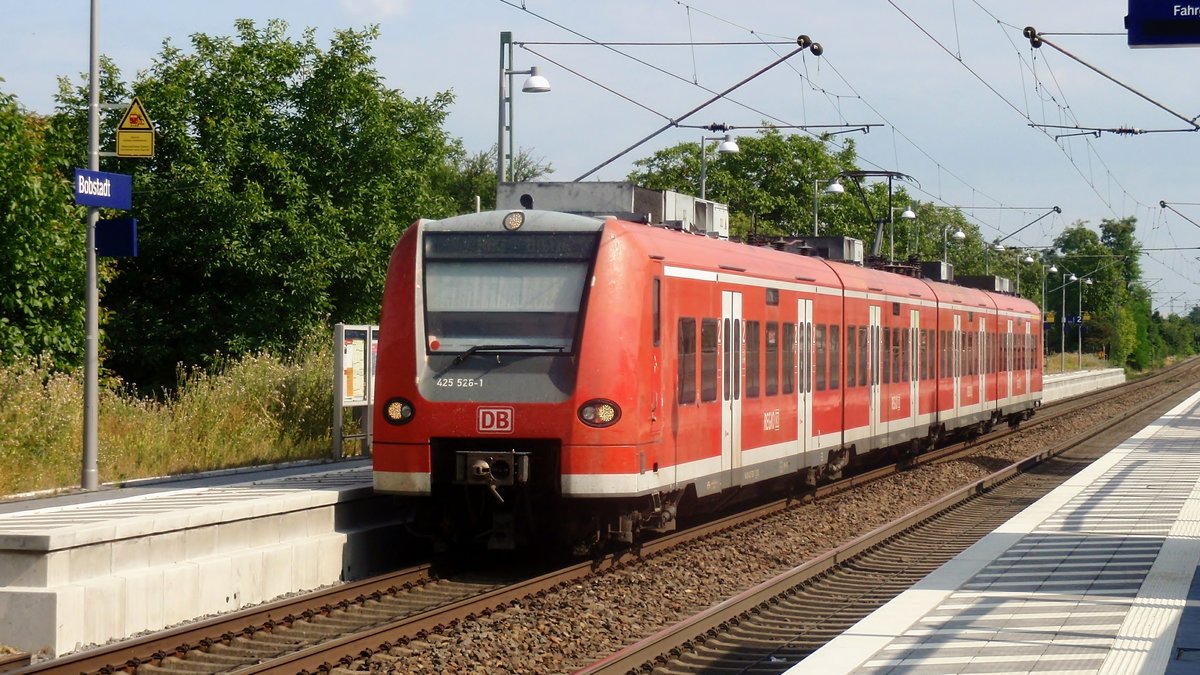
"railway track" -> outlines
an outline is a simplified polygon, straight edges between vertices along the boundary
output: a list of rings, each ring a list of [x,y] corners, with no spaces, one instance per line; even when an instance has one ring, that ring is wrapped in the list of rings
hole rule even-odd
[[[340,668],[353,670],[373,656],[387,661],[386,655],[409,645],[436,641],[462,624],[518,607],[584,580],[633,566],[678,547],[735,529],[749,527],[796,506],[795,500],[781,500],[644,544],[635,554],[582,563],[537,576],[519,579],[468,575],[433,578],[427,565],[314,593],[24,668],[19,673],[95,673],[136,672],[143,674],[180,673],[199,675],[236,671],[240,674],[322,672]],[[884,468],[821,488],[812,497],[818,500],[881,479],[918,463],[943,461],[1015,432],[1005,429],[966,443],[958,443],[926,455],[902,468]],[[1144,380],[1047,407],[1026,429],[1053,421],[1057,416],[1075,414],[1083,408],[1171,378],[1186,379],[1177,369]],[[863,548],[861,541],[834,552],[835,561]],[[700,633],[693,633],[683,642],[687,643]],[[913,571],[926,567],[913,563]],[[817,562],[804,566],[816,570]]]
[[[1195,365],[1171,377],[1183,376],[1179,388],[1160,394],[1131,417],[1118,418],[1009,467],[803,565],[778,576],[579,671],[581,675],[609,675],[617,673],[773,673],[784,672],[1065,481],[1069,477],[1166,412],[1194,390]]]

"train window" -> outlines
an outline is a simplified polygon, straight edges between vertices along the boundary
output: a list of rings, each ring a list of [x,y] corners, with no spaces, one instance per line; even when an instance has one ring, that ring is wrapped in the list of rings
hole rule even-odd
[[[996,333],[986,333],[985,340],[988,341],[985,352],[989,355],[984,358],[988,359],[988,375],[994,374],[996,371]]]
[[[723,398],[727,402],[730,398],[730,384],[731,362],[730,355],[732,342],[730,328],[730,321],[727,317],[723,322],[722,360],[723,366],[722,370]]]
[[[975,337],[973,333],[966,333],[966,357],[967,361],[966,366],[967,375],[976,375],[975,344]]]
[[[902,359],[903,363],[901,372],[903,380],[907,382],[912,381],[910,357],[910,330],[905,330],[902,332],[901,351]]]
[[[524,350],[543,348],[548,353],[568,353],[574,350],[590,270],[600,238],[597,232],[531,232],[518,236],[485,234],[481,232],[428,232],[424,238],[424,259],[425,343],[427,350],[436,344],[440,353],[462,353],[482,345],[518,345]]]
[[[826,368],[827,364],[826,347],[826,325],[822,324],[816,324],[815,327],[815,387],[816,391],[823,391],[826,387]]]
[[[847,327],[846,340],[846,361],[847,365],[846,376],[846,388],[853,388],[858,385],[856,376],[857,372],[857,334],[855,325],[850,325]]]
[[[732,360],[733,365],[732,370],[733,381],[731,393],[734,400],[739,400],[741,397],[741,383],[742,361],[743,357],[742,350],[742,320],[734,318],[732,326],[733,334],[732,347],[733,351]]]
[[[766,288],[766,304],[770,306],[777,306],[779,303],[779,290],[772,288]]]
[[[869,377],[869,357],[870,351],[869,346],[868,327],[864,326],[860,326],[858,330],[858,347],[859,351],[858,360],[858,365],[859,375],[858,380],[861,385],[865,386],[870,384]]]
[[[653,346],[660,346],[661,342],[661,278],[656,276],[653,280],[652,299],[652,320]]]
[[[717,400],[718,329],[718,323],[716,319],[707,318],[702,320],[701,333],[700,379],[701,384],[700,393],[700,398],[703,403]]]
[[[924,381],[929,379],[928,345],[929,337],[929,331],[921,328],[919,336],[920,340],[919,353],[919,378]]]
[[[870,384],[875,385],[879,383],[879,341],[880,327],[876,325],[871,326],[870,343],[872,348],[871,355],[869,359],[870,366]]]
[[[900,303],[892,303],[892,313],[895,317],[900,315]]]
[[[785,322],[783,326],[782,353],[782,394],[792,394],[795,388],[794,383],[795,377],[794,373],[796,363],[795,356],[797,345],[795,324]]]
[[[779,354],[779,322],[767,322],[765,336],[765,372],[764,377],[765,395],[774,395],[778,393]]]
[[[882,358],[883,384],[889,384],[891,381],[891,327],[883,327],[881,351]]]
[[[760,325],[758,321],[745,321],[745,397],[757,397],[759,393],[759,381],[760,377],[759,358],[761,348]]]
[[[830,390],[835,390],[839,388],[840,372],[840,326],[832,323],[829,327],[828,343],[830,352],[828,385]]]
[[[812,338],[812,324],[808,322],[799,324],[800,364],[801,379],[800,383],[801,389],[805,392],[812,392],[812,356],[811,352]]]
[[[892,382],[898,383],[902,381],[901,371],[902,359],[900,345],[901,341],[902,329],[897,328],[892,331],[891,353],[892,351]]]
[[[949,366],[947,331],[939,331],[939,378],[946,378],[949,374]]]
[[[678,353],[678,403],[683,404],[695,403],[696,395],[696,323],[694,318],[679,318]]]

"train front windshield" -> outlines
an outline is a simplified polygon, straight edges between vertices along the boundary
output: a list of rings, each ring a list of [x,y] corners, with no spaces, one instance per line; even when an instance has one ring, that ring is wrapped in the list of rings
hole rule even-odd
[[[573,353],[586,284],[599,241],[599,233],[527,232],[512,233],[452,232],[427,232],[424,236],[424,278],[426,345],[428,352],[459,353],[485,345],[507,345],[535,352]]]

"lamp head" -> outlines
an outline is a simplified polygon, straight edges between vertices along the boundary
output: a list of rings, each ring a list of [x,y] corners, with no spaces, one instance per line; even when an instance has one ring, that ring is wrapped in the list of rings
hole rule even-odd
[[[966,235],[961,229],[957,229],[951,237],[960,241],[966,239]]]
[[[903,219],[912,220],[916,218],[916,215],[911,206],[910,206],[902,212],[900,217]]]
[[[1057,273],[1058,271],[1056,265],[1052,264],[1049,269],[1048,271],[1051,273]]]
[[[530,70],[530,75],[525,81],[522,87],[522,91],[526,93],[543,93],[548,92],[552,89],[547,79],[539,74],[539,70],[537,66],[533,66]]]
[[[843,194],[845,190],[844,186],[840,183],[838,179],[834,179],[824,190],[825,193],[832,194]]]
[[[726,134],[723,141],[717,146],[717,151],[720,153],[738,153],[740,150],[739,146],[733,138],[731,134]]]
[[[1034,262],[1034,260],[1031,255],[1026,254],[1028,255],[1023,259],[1023,263],[1030,264]]]
[[[1073,274],[1071,274],[1068,280],[1068,282],[1073,282],[1078,280],[1077,276]]]

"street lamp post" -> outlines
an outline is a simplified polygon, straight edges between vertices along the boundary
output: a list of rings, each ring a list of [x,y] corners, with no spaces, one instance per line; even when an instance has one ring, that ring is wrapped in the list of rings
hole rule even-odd
[[[895,261],[894,250],[894,238],[893,233],[894,217],[894,213],[899,207],[889,209],[890,224],[889,227],[889,242],[891,250],[890,255],[892,260]],[[903,209],[900,217],[905,220],[916,220],[916,215],[911,205]]]
[[[1078,370],[1082,370],[1082,297],[1084,284],[1092,285],[1093,281],[1091,278],[1083,277],[1078,285],[1079,297],[1079,301],[1078,306],[1079,310],[1076,316],[1079,320],[1077,321],[1078,341]]]
[[[819,188],[820,183],[828,179],[814,179],[813,227],[813,236],[819,236],[818,206],[820,193]],[[824,193],[829,194],[843,194],[845,189],[836,177],[824,188]]]
[[[948,245],[947,247],[948,233],[951,227],[957,227],[954,225],[948,225],[943,228],[943,251],[942,262],[948,262]],[[956,230],[952,236],[957,241],[962,241],[967,237],[961,228],[956,228]]]
[[[1043,362],[1046,355],[1046,348],[1044,336],[1046,305],[1046,301],[1045,297],[1046,291],[1046,277],[1047,271],[1051,273],[1058,273],[1057,267],[1052,262],[1047,269],[1047,264],[1041,263],[1041,303],[1040,308],[1043,322],[1042,331],[1043,338],[1042,342],[1043,352]]]
[[[513,133],[513,98],[511,93],[513,85],[513,76],[520,74],[529,75],[522,87],[524,93],[542,93],[550,91],[551,87],[547,79],[540,75],[536,66],[526,70],[512,70],[513,56],[513,48],[512,33],[504,30],[500,35],[499,101],[498,110],[497,173],[497,202],[499,202],[499,191],[502,184],[512,179],[515,160],[515,143]]]
[[[737,153],[740,149],[737,143],[730,133],[722,137],[702,137],[700,144],[701,167],[700,184],[700,199],[706,199],[707,163],[707,151],[705,143],[711,140],[717,140],[722,142],[717,146],[718,153],[726,154],[731,153]]]
[[[1072,274],[1062,285],[1062,304],[1061,308],[1062,312],[1060,338],[1060,372],[1065,373],[1065,342],[1066,320],[1067,320],[1065,300],[1066,288],[1069,283],[1077,281],[1076,275]]]
[[[1017,249],[1018,253],[1017,257],[1016,276],[1016,294],[1020,297],[1020,285],[1022,269],[1021,264],[1032,264],[1034,261],[1032,257],[1027,253],[1023,259],[1020,255],[1021,251]]]
[[[999,253],[1005,250],[1004,246],[997,242],[987,246],[985,246],[985,275],[990,275],[990,252],[994,251]]]
[[[1052,262],[1048,267],[1045,263],[1041,263],[1041,280],[1042,284],[1041,293],[1041,304],[1040,308],[1044,317],[1046,309],[1045,292],[1046,294],[1046,273],[1057,273],[1058,271],[1057,267]]]

